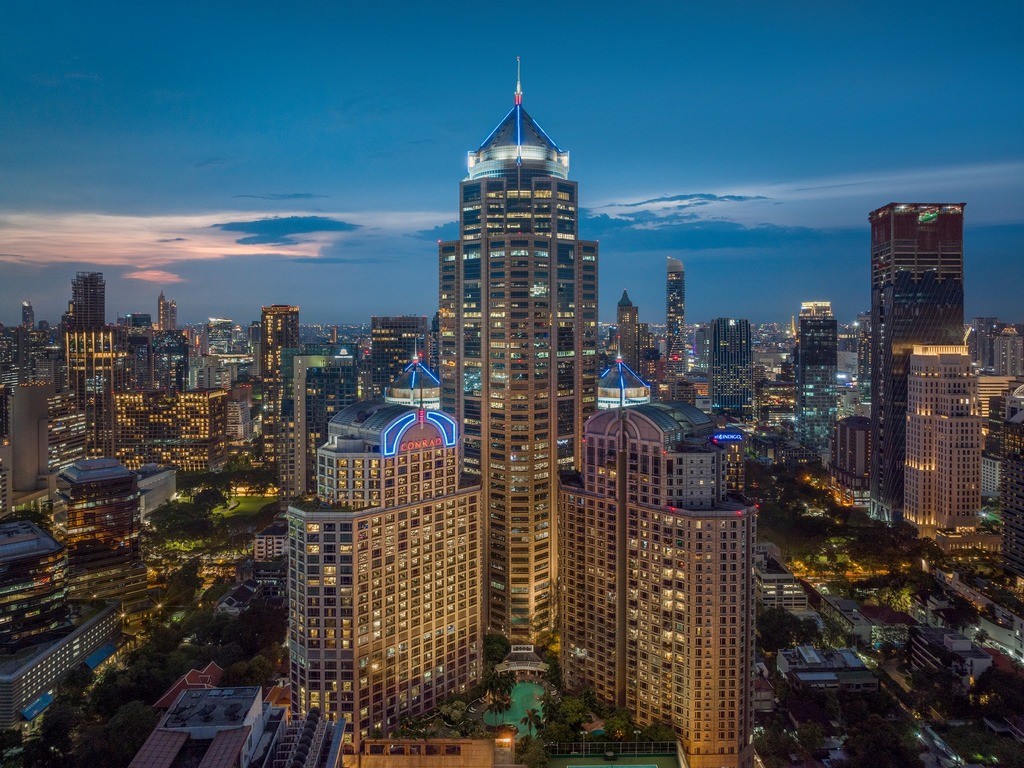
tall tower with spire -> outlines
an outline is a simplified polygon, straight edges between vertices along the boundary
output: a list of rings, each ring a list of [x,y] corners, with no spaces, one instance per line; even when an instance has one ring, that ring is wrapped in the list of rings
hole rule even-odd
[[[439,243],[440,377],[443,383],[441,406],[464,426],[465,471],[483,482],[487,533],[486,562],[487,618],[490,628],[519,640],[533,637],[552,626],[556,569],[555,514],[558,469],[579,464],[583,421],[596,406],[597,278],[598,244],[578,239],[578,186],[568,178],[569,157],[525,110],[518,68],[513,106],[477,149],[468,154],[468,175],[459,186],[460,239]]]
[[[638,307],[634,305],[624,290],[617,306],[617,322],[619,345],[619,355],[628,366],[635,370],[640,370],[640,328],[638,316]]]

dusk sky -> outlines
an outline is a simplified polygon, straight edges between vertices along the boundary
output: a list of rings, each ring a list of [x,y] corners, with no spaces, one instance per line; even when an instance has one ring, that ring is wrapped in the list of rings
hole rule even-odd
[[[261,303],[298,303],[303,322],[359,322],[374,314],[433,314],[437,305],[437,239],[455,236],[458,182],[466,175],[466,152],[476,148],[512,105],[516,55],[522,56],[524,106],[571,157],[570,176],[581,184],[580,237],[600,240],[600,314],[608,321],[624,287],[640,308],[641,320],[663,321],[665,256],[674,255],[687,265],[687,321],[727,316],[786,321],[803,300],[831,300],[842,321],[869,307],[867,212],[888,202],[966,202],[966,313],[1024,322],[1024,3],[432,3],[370,4],[313,2],[45,3],[10,0],[0,4],[0,323],[20,323],[19,302],[30,299],[38,317],[58,322],[76,269],[102,270],[106,274],[108,320],[130,311],[155,312],[159,290],[176,299],[183,323],[220,315],[244,322],[258,318]]]

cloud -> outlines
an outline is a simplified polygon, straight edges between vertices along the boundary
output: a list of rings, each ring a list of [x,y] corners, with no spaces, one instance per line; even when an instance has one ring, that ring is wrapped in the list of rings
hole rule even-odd
[[[694,193],[690,194],[678,194],[656,197],[634,202],[609,204],[603,207],[620,207],[633,208],[665,203],[680,203],[683,207],[693,205],[704,205],[711,202],[740,202],[764,198],[760,196],[730,195],[717,195],[709,193]]]
[[[361,264],[380,263],[394,261],[386,257],[300,257],[287,260],[291,263],[323,265],[348,264]]]
[[[226,165],[228,161],[224,158],[216,157],[209,157],[195,163],[193,167],[200,168],[211,166],[219,166]]]
[[[165,238],[159,239],[155,242],[161,243],[182,242],[187,241],[187,238],[181,237],[175,237],[173,238]]]
[[[168,271],[155,269],[146,269],[128,272],[123,275],[125,278],[130,279],[163,284],[178,283],[184,282],[183,278],[176,274]]]
[[[323,198],[329,197],[325,195],[303,192],[297,193],[282,193],[260,194],[240,194],[232,196],[235,198],[240,198],[283,201],[290,200],[301,200]]]
[[[250,235],[236,240],[237,244],[248,245],[266,244],[277,245],[296,245],[303,241],[295,239],[292,235],[326,232],[350,232],[359,229],[359,225],[323,216],[289,216],[264,218],[248,221],[236,221],[216,224],[212,226],[227,232],[237,232]]]
[[[458,221],[449,221],[444,224],[428,229],[421,230],[411,233],[410,236],[419,239],[431,241],[459,239]]]

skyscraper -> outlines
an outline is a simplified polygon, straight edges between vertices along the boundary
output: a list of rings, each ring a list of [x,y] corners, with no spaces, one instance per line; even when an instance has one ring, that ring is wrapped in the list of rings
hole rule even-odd
[[[796,360],[796,434],[802,444],[823,454],[828,451],[837,414],[837,322],[832,313],[830,302],[804,302],[801,307],[799,318]]]
[[[66,576],[67,558],[64,547],[30,521],[0,522],[0,649],[10,652],[22,646],[38,642],[69,625]]]
[[[232,320],[224,318],[209,318],[205,329],[207,354],[218,354],[225,355],[232,352],[234,324]]]
[[[667,261],[666,303],[666,377],[670,380],[685,377],[688,365],[688,353],[685,329],[685,273],[683,263],[677,259],[668,256]]]
[[[914,345],[963,345],[963,204],[890,204],[871,212],[871,280],[872,290],[871,343],[872,379],[871,384],[872,458],[870,514],[877,519],[898,523],[903,515],[908,362]]]
[[[688,766],[695,768],[747,768],[752,765],[754,604],[752,562],[756,523],[755,507],[727,495],[727,449],[713,442],[714,424],[710,416],[690,405],[653,403],[599,412],[587,421],[581,476],[560,483],[558,537],[562,677],[570,688],[591,688],[606,704],[627,709],[639,725],[668,722],[676,732]]]
[[[999,491],[1003,523],[1003,544],[1002,551],[1004,567],[1017,578],[1019,584],[1024,578],[1024,386],[1019,386],[1009,395],[1003,415],[1005,419],[1001,431],[1002,454],[1003,458],[999,483]]]
[[[617,305],[616,318],[618,334],[618,355],[632,369],[639,370],[641,366],[640,355],[641,346],[640,331],[640,325],[638,317],[638,309],[629,298],[625,289]]]
[[[137,470],[144,464],[153,463],[173,466],[182,472],[206,472],[222,469],[227,459],[227,429],[226,408],[229,392],[221,389],[180,391],[153,390],[142,392],[115,393],[115,455],[128,469]]]
[[[717,318],[711,322],[709,361],[709,391],[712,409],[717,412],[748,419],[753,415],[753,373],[750,325],[747,319]]]
[[[970,357],[966,346],[931,346],[915,345],[910,357],[907,394],[904,519],[915,526],[921,535],[932,536],[939,530],[975,529],[981,505],[982,418],[978,413],[977,377],[972,373]]]
[[[125,332],[123,327],[105,325],[105,281],[101,272],[78,272],[72,283],[72,297],[66,317],[64,343],[69,388],[75,393],[78,408],[85,412],[87,429],[86,438],[86,454],[91,457],[113,456],[113,393],[125,389],[127,366],[125,346]]]
[[[287,449],[279,426],[284,395],[284,384],[282,373],[284,349],[296,349],[300,346],[299,323],[299,307],[290,305],[272,305],[262,307],[261,324],[260,370],[263,387],[262,415],[264,456],[277,464],[280,454]]]
[[[857,352],[857,382],[858,392],[861,403],[870,403],[871,393],[871,375],[872,371],[871,348],[871,312],[863,312],[858,314],[856,325],[858,333]]]
[[[157,331],[152,338],[152,353],[153,383],[156,388],[166,390],[185,391],[188,385],[189,348],[187,339],[184,333],[175,330]]]
[[[166,299],[162,290],[158,298],[157,329],[161,331],[173,331],[177,329],[177,308],[176,301]]]
[[[22,327],[30,330],[34,328],[35,326],[34,310],[32,304],[27,300],[22,302],[21,314],[22,320]]]
[[[411,359],[425,357],[428,331],[426,316],[373,316],[371,320],[371,347],[369,364],[365,377],[366,387],[362,395],[363,400],[378,400],[383,398],[385,389],[403,370]]]
[[[487,572],[489,626],[521,640],[551,625],[555,569],[553,539],[555,488],[559,468],[578,464],[583,420],[596,405],[597,279],[598,244],[578,239],[578,186],[568,178],[569,158],[525,110],[518,81],[513,106],[475,152],[469,152],[469,174],[459,188],[460,239],[439,244],[442,406],[464,427],[465,472],[484,479],[488,531]]]
[[[68,327],[77,330],[95,330],[101,328],[106,324],[105,315],[105,281],[101,272],[83,272],[79,271],[72,283],[72,298],[69,306]]]

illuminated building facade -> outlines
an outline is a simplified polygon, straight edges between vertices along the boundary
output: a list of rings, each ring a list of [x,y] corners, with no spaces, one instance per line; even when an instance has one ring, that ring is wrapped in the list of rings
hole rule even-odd
[[[716,412],[748,419],[752,417],[753,407],[753,367],[750,325],[747,319],[717,318],[711,324],[709,359],[709,391],[712,409]]]
[[[796,435],[803,445],[823,454],[828,451],[838,410],[836,377],[838,348],[837,343],[837,323],[832,311],[830,302],[804,302],[801,307],[798,324],[798,339],[796,355]]]
[[[667,257],[666,304],[666,375],[669,380],[682,378],[688,369],[689,355],[685,325],[685,272],[683,263],[678,259]]]
[[[760,381],[755,385],[754,406],[754,419],[758,426],[780,430],[785,432],[793,430],[796,416],[796,382],[791,380],[776,379],[776,380],[765,379]]]
[[[1002,426],[1002,461],[999,492],[1003,523],[1002,555],[1004,567],[1017,578],[1019,584],[1024,578],[1024,386],[1020,386],[1011,394],[1005,413],[1005,421]]]
[[[830,486],[837,501],[845,506],[867,507],[870,496],[870,419],[862,416],[850,416],[837,421],[834,432],[831,449],[831,460],[829,464]]]
[[[276,466],[287,449],[284,432],[280,427],[281,414],[285,392],[285,384],[282,373],[284,349],[296,349],[300,346],[299,329],[299,307],[287,305],[272,305],[262,307],[260,339],[260,370],[263,387],[262,418],[262,431],[264,456],[273,461]]]
[[[603,702],[627,709],[638,725],[666,722],[676,731],[689,768],[752,767],[754,615],[753,554],[756,523],[755,508],[727,494],[725,449],[714,443],[712,418],[690,405],[653,403],[597,413],[587,421],[582,475],[560,484],[559,533],[559,603],[562,678],[570,689],[590,687]]]
[[[428,333],[427,318],[423,316],[376,316],[371,318],[371,343],[370,358],[365,377],[366,387],[362,394],[363,400],[377,400],[383,398],[385,389],[401,373],[412,358],[420,358],[426,354],[426,341]]]
[[[72,600],[115,600],[128,601],[144,597],[147,587],[147,573],[140,554],[140,503],[137,476],[114,459],[104,458],[78,461],[57,476],[58,499],[66,513],[66,532],[64,543],[67,550],[69,595]]]
[[[130,469],[135,470],[146,464],[170,465],[183,472],[207,472],[223,468],[227,459],[227,405],[229,394],[226,390],[194,390],[182,392],[155,390],[154,391],[116,393],[115,398],[116,423],[115,457]]]
[[[214,355],[225,355],[233,352],[234,323],[231,319],[217,318],[209,318],[205,328],[207,354]]]
[[[994,372],[996,376],[1008,376],[1017,377],[1024,374],[1024,339],[1013,326],[1008,326],[1002,330],[1000,334],[996,336],[993,343],[994,353]]]
[[[940,530],[975,529],[981,505],[982,418],[978,411],[977,378],[972,372],[970,356],[965,346],[914,346],[910,359],[907,389],[905,495],[904,519],[915,526],[921,535],[930,537]]]
[[[568,179],[569,158],[522,107],[522,91],[518,86],[512,108],[477,150],[469,153],[469,174],[459,187],[459,240],[439,243],[442,407],[464,427],[465,472],[485,484],[487,529],[487,620],[490,627],[520,641],[552,626],[555,575],[554,517],[559,469],[578,465],[584,418],[596,408],[598,244],[578,239],[578,184]]]
[[[871,357],[873,374],[871,381],[872,458],[870,515],[877,519],[898,523],[903,517],[908,370],[914,344],[957,345],[963,344],[963,204],[890,204],[871,212]]]
[[[407,718],[427,713],[451,695],[465,693],[479,682],[481,673],[483,572],[482,567],[483,526],[479,486],[460,487],[459,429],[446,413],[393,404],[359,402],[344,409],[330,422],[328,442],[319,450],[318,480],[320,501],[289,506],[289,591],[292,710],[302,714],[317,706],[329,720],[351,722],[351,738],[358,743],[376,729],[388,734]]]
[[[64,547],[32,523],[25,521],[0,523],[0,648],[9,651],[41,640],[68,625],[69,618],[66,575],[67,561]]]

